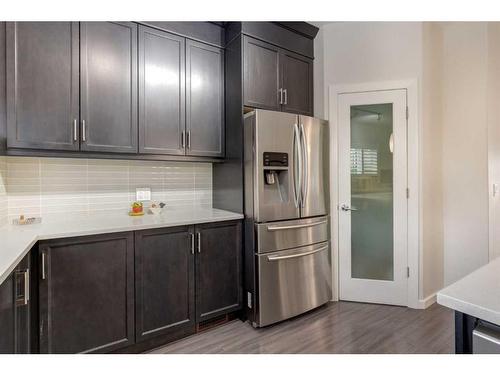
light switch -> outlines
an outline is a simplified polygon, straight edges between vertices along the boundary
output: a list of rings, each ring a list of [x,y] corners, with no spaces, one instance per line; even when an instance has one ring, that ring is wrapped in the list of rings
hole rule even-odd
[[[136,188],[136,201],[150,201],[151,199],[151,189],[149,188]]]

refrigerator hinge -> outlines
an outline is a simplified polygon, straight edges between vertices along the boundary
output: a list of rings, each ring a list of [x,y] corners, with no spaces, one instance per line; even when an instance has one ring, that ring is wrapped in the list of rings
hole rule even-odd
[[[406,118],[408,121],[409,117],[409,109],[407,105],[406,110]]]
[[[410,276],[410,269],[411,268],[407,267],[407,278],[411,277]]]
[[[408,200],[410,196],[410,192],[409,188],[406,188],[406,197]]]

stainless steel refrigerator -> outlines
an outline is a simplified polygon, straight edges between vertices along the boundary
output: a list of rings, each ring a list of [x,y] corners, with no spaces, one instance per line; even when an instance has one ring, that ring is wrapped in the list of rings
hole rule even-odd
[[[328,154],[328,122],[307,116],[263,110],[255,110],[245,115],[244,130],[245,179],[245,280],[247,317],[255,327],[265,326],[298,315],[322,305],[331,299],[331,263],[328,209],[329,205],[328,194]]]

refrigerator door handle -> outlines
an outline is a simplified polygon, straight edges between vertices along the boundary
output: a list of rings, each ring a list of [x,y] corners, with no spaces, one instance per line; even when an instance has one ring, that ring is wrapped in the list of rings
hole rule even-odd
[[[293,174],[293,181],[294,199],[295,207],[299,208],[301,199],[300,194],[302,182],[302,156],[301,152],[300,139],[299,128],[297,122],[294,125],[293,150],[293,156],[294,168],[292,172]],[[295,170],[295,163],[297,163],[298,169],[297,173]]]
[[[305,133],[303,124],[301,122],[300,126],[301,140],[301,146],[303,165],[303,169],[302,174],[303,172],[301,183],[301,207],[304,207],[307,196],[308,190],[307,192],[308,178],[309,178],[308,174],[308,160],[307,145],[307,141]]]

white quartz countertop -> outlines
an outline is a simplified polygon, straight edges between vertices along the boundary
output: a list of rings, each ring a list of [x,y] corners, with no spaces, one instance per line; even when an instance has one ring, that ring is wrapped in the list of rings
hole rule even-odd
[[[438,292],[437,297],[437,302],[442,305],[469,315],[485,320],[494,324],[500,325],[500,257],[468,275],[462,279],[447,287]]]
[[[128,216],[126,212],[109,214],[93,214],[72,219],[53,220],[31,225],[21,226],[7,225],[0,227],[0,284],[4,281],[37,241],[50,239],[118,232],[131,231],[167,227],[243,219],[243,214],[217,209],[196,207],[192,208],[173,209],[165,208],[161,214],[157,215],[146,214],[139,217]]]

